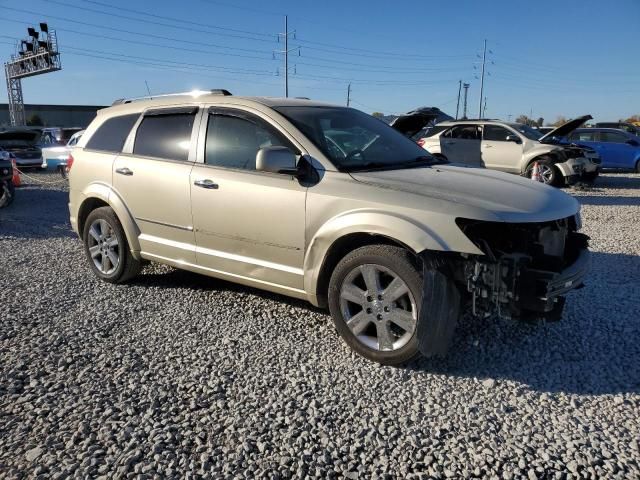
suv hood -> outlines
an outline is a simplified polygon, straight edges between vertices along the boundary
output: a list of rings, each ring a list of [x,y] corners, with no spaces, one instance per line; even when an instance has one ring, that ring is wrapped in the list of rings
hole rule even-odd
[[[351,176],[357,181],[369,184],[373,186],[419,195],[429,199],[449,202],[475,209],[483,210],[490,216],[506,222],[525,223],[551,221],[571,216],[579,212],[579,204],[574,198],[557,189],[516,175],[484,169],[453,165],[437,165],[439,166],[395,170],[351,173]]]
[[[390,126],[401,132],[405,136],[411,137],[420,131],[430,123],[438,123],[444,121],[453,120],[453,118],[436,107],[421,107],[400,116],[391,122]]]
[[[591,115],[585,115],[569,121],[562,125],[552,130],[543,136],[538,140],[542,143],[552,143],[551,139],[555,137],[559,138],[564,137],[568,135],[581,126],[589,120],[593,118]]]

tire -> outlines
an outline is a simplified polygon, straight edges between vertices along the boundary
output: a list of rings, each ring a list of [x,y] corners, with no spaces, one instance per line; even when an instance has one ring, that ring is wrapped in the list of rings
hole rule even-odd
[[[93,273],[99,278],[110,283],[124,283],[138,274],[141,268],[141,262],[133,258],[122,226],[114,211],[109,207],[101,207],[92,211],[86,220],[82,237],[86,255]]]
[[[556,166],[548,159],[543,158],[541,159],[537,159],[531,162],[528,166],[526,170],[525,175],[529,178],[531,178],[534,165],[536,162],[541,166],[549,170],[549,175],[546,181],[542,182],[548,185],[557,187],[561,186],[565,183],[562,175]]]
[[[0,208],[6,207],[11,204],[14,198],[15,194],[15,187],[11,179],[7,181],[0,182]]]
[[[636,163],[635,167],[635,171],[636,173],[640,173],[640,161],[639,159]]]
[[[350,348],[363,357],[378,363],[389,365],[400,365],[410,361],[418,356],[417,328],[422,300],[422,277],[410,253],[399,247],[384,245],[372,245],[359,248],[346,255],[336,266],[329,282],[328,299],[329,307],[336,329]],[[374,284],[372,280],[365,281],[365,273],[369,279],[377,278],[375,292],[366,286]],[[395,322],[403,323],[404,328]],[[394,291],[389,291],[390,285]]]

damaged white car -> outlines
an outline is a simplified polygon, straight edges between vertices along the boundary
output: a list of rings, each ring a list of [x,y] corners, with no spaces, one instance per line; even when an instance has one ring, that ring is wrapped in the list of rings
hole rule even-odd
[[[440,121],[441,116],[429,116],[427,110],[423,108],[402,116],[395,120],[391,125],[402,133],[413,138],[421,146],[432,154],[448,161],[496,170],[531,177],[534,166],[537,162],[541,181],[546,184],[554,186],[570,185],[580,180],[587,181],[595,181],[600,169],[600,159],[597,153],[591,149],[573,146],[561,145],[555,139],[566,136],[593,117],[589,115],[576,118],[545,134],[524,124],[503,122],[499,120],[450,120]],[[417,132],[430,122],[439,122],[422,135]]]

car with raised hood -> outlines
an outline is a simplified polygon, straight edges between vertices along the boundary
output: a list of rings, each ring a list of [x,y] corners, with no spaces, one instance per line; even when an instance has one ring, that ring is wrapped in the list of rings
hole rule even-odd
[[[481,318],[493,314],[512,319],[559,319],[568,292],[581,286],[589,268],[587,237],[582,234],[578,201],[558,190],[517,176],[442,163],[385,123],[358,110],[310,100],[235,96],[223,90],[119,101],[100,112],[72,151],[69,203],[71,224],[82,240],[89,268],[97,277],[111,283],[123,283],[138,274],[144,261],[152,261],[301,299],[329,309],[338,332],[353,350],[372,361],[399,365],[420,355],[444,354],[459,318],[465,311]]]
[[[0,148],[14,155],[17,167],[40,167],[42,163],[42,153],[40,145],[40,141],[42,136],[42,131],[37,129],[30,129],[26,128],[11,128],[4,131],[0,132]]]
[[[593,181],[599,174],[599,157],[593,150],[560,144],[557,140],[573,131],[592,117],[587,115],[570,121],[545,134],[524,124],[512,123],[489,119],[469,120],[451,120],[436,123],[434,127],[427,131],[426,136],[416,139],[418,144],[435,156],[453,162],[466,164],[531,177],[534,165],[538,164],[542,182],[550,185],[557,186],[574,183],[580,179]],[[411,112],[405,116],[399,117],[392,125],[402,133],[415,139],[414,132],[418,125],[414,123],[409,131],[404,128],[415,115]],[[422,120],[427,122],[428,116],[422,115]]]

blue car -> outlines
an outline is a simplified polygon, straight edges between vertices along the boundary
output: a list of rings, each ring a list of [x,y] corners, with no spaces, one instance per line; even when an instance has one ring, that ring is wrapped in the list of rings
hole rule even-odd
[[[584,128],[576,130],[566,137],[566,141],[575,144],[592,148],[600,155],[602,168],[621,169],[631,170],[640,173],[640,137],[632,134],[623,130],[608,128]]]

